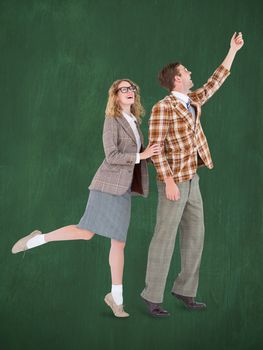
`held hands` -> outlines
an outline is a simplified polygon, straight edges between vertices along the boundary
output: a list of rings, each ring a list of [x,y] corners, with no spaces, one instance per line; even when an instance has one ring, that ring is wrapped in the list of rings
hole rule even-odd
[[[176,201],[180,199],[180,191],[178,187],[174,181],[172,177],[170,177],[165,179],[166,189],[166,196],[168,200]]]
[[[159,155],[161,152],[161,147],[157,144],[150,145],[148,145],[146,149],[141,153],[140,154],[140,158],[141,160],[149,158],[153,156],[154,155]]]
[[[238,34],[235,32],[232,37],[231,40],[230,45],[231,49],[235,50],[236,52],[241,49],[244,44],[244,40],[243,39],[242,34],[240,31]]]

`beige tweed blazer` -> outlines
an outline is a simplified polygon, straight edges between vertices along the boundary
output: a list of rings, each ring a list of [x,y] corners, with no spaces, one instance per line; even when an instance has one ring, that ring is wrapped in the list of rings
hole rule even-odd
[[[122,195],[131,187],[133,195],[141,195],[145,198],[148,194],[148,172],[146,160],[141,160],[140,163],[135,166],[137,147],[135,136],[127,120],[123,116],[114,118],[106,116],[103,131],[103,143],[105,155],[105,158],[96,173],[89,187],[90,190],[96,190],[116,195]],[[138,128],[142,144],[143,146],[143,136],[139,127]],[[133,185],[135,181],[136,186]]]

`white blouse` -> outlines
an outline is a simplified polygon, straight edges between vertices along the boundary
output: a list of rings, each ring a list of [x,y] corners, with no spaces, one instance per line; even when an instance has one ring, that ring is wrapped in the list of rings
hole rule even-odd
[[[135,163],[137,164],[140,163],[140,155],[139,155],[141,147],[141,141],[139,133],[136,125],[137,121],[136,117],[131,114],[132,115],[127,114],[126,112],[122,112],[123,115],[128,122],[133,131],[136,141],[137,146],[136,161]]]

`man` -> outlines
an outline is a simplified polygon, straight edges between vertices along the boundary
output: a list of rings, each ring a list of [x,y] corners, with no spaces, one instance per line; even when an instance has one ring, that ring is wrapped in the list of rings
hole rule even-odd
[[[187,308],[199,310],[206,308],[206,304],[196,302],[195,298],[198,286],[199,273],[204,237],[204,224],[202,198],[199,188],[199,177],[196,170],[200,166],[205,166],[211,169],[213,165],[207,141],[200,123],[201,106],[217,91],[230,73],[230,69],[236,53],[244,45],[242,33],[234,34],[231,39],[229,51],[223,62],[216,70],[204,86],[192,92],[193,83],[191,79],[191,72],[180,63],[174,63],[166,65],[159,74],[160,85],[170,90],[170,94],[160,101],[153,107],[149,125],[149,140],[151,144],[156,143],[161,146],[161,155],[152,157],[157,173],[158,200],[157,219],[155,230],[149,249],[145,288],[141,294],[148,307],[151,316],[166,317],[170,315],[162,306],[164,290],[175,243],[178,226],[180,231],[181,270],[174,283],[172,290],[172,295],[184,303]]]

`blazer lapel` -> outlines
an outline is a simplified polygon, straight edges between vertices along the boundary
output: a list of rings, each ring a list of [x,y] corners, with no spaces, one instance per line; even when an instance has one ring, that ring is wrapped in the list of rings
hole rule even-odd
[[[117,117],[116,119],[120,124],[128,135],[130,136],[132,140],[136,143],[136,139],[133,131],[131,127],[130,126],[129,122],[126,120],[124,116],[120,116],[122,117]]]
[[[200,118],[201,113],[201,109],[200,104],[191,100],[190,103],[195,109],[196,115],[196,120],[195,125],[198,125]]]
[[[179,101],[172,93],[169,97],[173,107],[175,108],[179,117],[183,118],[188,125],[192,130],[195,130],[195,124],[196,124],[193,119],[193,117],[190,111],[188,111],[184,104]],[[191,101],[191,106],[192,104],[195,108],[196,106],[196,118],[198,114],[198,111],[197,104]],[[197,123],[197,118],[196,120]],[[200,107],[199,108],[200,110]]]

